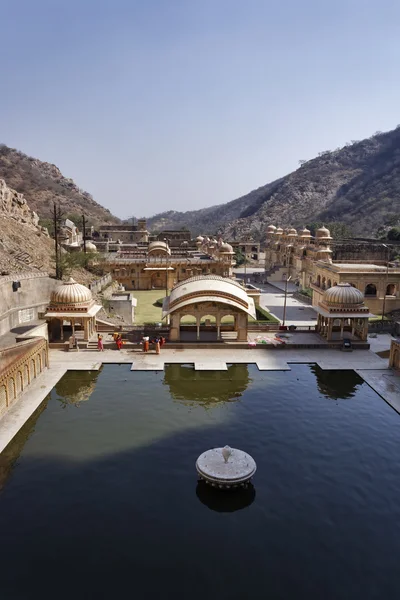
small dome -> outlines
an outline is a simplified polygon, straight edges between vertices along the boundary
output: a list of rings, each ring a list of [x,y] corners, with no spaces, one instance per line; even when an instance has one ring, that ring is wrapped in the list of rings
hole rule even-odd
[[[92,301],[92,292],[85,286],[77,283],[74,279],[71,278],[59,286],[52,292],[50,302],[51,305],[67,305],[76,304],[74,305],[86,304]]]
[[[162,252],[167,254],[171,253],[170,249],[167,243],[163,241],[154,241],[149,244],[148,249],[148,253],[157,252]]]
[[[319,239],[325,238],[324,239],[328,238],[331,239],[330,232],[327,228],[323,227],[316,230],[316,237]]]
[[[204,240],[204,238],[200,235],[196,238],[196,242],[200,244],[202,244]]]
[[[323,298],[324,303],[328,305],[360,305],[364,303],[364,297],[361,291],[347,283],[340,283],[325,291]]]
[[[275,232],[276,234],[281,235],[283,234],[283,229],[279,227],[278,227]]]
[[[276,227],[273,225],[269,225],[267,228],[267,232],[268,232],[272,233],[276,231]]]
[[[300,232],[300,237],[305,238],[311,237],[311,233],[309,229],[305,228]]]
[[[289,236],[294,237],[292,236],[297,236],[297,230],[293,228],[289,228],[291,229],[288,229],[287,234]]]
[[[233,248],[230,244],[226,243],[222,243],[219,249],[219,252],[222,253],[228,253],[233,254]]]
[[[86,242],[86,250],[92,252],[97,252],[97,248],[95,244],[89,241],[90,242]]]

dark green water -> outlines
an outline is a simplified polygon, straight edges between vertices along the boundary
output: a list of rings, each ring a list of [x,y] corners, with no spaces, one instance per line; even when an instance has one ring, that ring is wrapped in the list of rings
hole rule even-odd
[[[235,365],[226,372],[195,372],[189,367],[172,365],[163,373],[130,372],[129,365],[108,365],[100,373],[70,372],[62,379],[45,402],[0,457],[0,600],[107,598],[240,600],[249,598],[349,600],[392,599],[400,597],[400,417],[353,372],[323,371],[311,365],[293,365],[291,372],[259,372],[255,366]],[[240,495],[212,491],[197,484],[195,458],[206,449],[227,444],[253,454],[258,466],[253,488]]]

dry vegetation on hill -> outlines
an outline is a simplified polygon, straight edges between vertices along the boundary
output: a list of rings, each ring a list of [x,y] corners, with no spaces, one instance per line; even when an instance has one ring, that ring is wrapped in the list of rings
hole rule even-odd
[[[300,161],[300,167],[292,173],[229,203],[196,211],[182,212],[171,211],[156,215],[147,221],[153,229],[189,227],[194,233],[217,232],[228,238],[238,238],[249,235],[259,238],[263,237],[267,224],[274,223],[283,226],[292,225],[298,227],[317,221],[339,221],[344,223],[357,235],[374,235],[380,227],[384,230],[386,225],[396,226],[400,220],[400,127],[385,133],[379,132],[364,141],[354,141],[334,151],[321,152],[317,158],[309,161]]]

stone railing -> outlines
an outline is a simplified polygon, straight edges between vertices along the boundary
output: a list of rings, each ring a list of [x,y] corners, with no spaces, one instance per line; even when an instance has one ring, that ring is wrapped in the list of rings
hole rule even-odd
[[[48,344],[46,340],[42,338],[37,338],[19,342],[11,347],[0,349],[0,363],[1,367],[0,376],[0,418],[14,405],[22,393],[48,366]]]
[[[31,279],[45,277],[49,276],[47,272],[18,272],[5,276],[0,276],[0,285],[10,282]]]
[[[96,293],[101,291],[101,290],[112,282],[112,277],[110,273],[107,273],[107,274],[89,284],[89,286],[88,286],[91,291]]]

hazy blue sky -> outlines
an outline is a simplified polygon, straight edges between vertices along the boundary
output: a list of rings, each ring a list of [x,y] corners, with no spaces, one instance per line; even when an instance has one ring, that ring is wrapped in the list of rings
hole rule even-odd
[[[111,0],[0,0],[1,29],[0,110],[0,141],[60,167],[64,175],[72,178],[118,217],[150,215],[167,209],[186,210],[229,201],[297,168],[299,159],[309,159],[321,151],[395,127],[400,121],[400,3],[396,0]]]

